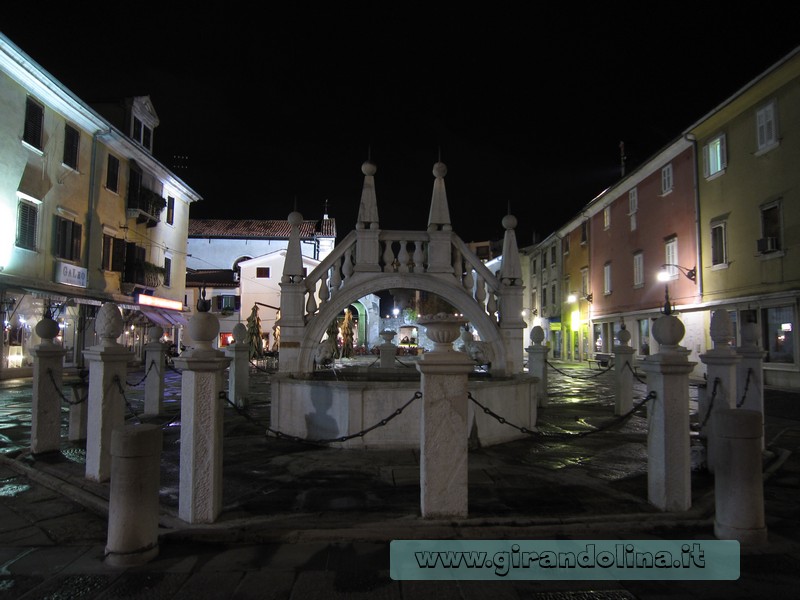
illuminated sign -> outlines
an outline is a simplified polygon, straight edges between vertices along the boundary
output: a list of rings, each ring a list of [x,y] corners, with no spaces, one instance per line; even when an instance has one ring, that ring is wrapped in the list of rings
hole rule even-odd
[[[140,294],[137,297],[137,301],[139,305],[156,307],[179,311],[182,311],[183,306],[182,302],[159,297]]]
[[[88,269],[59,261],[57,261],[56,264],[55,281],[58,283],[85,288],[87,285],[87,270]]]

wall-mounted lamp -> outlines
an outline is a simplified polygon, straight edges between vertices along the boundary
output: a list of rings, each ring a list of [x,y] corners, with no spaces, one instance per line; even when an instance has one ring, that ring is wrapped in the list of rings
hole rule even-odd
[[[593,301],[593,295],[591,292],[584,297],[587,302],[591,304]]]
[[[690,269],[676,264],[667,263],[661,265],[661,270],[658,274],[658,280],[663,282],[671,279],[677,275],[676,271],[680,272],[690,280],[696,283],[696,266]]]
[[[577,302],[577,298],[576,294],[569,294],[567,298],[567,303],[571,303],[570,304]]]

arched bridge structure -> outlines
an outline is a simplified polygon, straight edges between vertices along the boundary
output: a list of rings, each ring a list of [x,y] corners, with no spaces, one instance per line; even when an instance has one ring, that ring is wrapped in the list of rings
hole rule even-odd
[[[504,218],[505,235],[501,270],[496,274],[492,273],[458,236],[451,230],[443,180],[446,169],[440,161],[434,167],[434,191],[427,231],[381,230],[378,226],[374,187],[374,165],[368,162],[362,166],[365,179],[357,225],[312,272],[304,277],[300,257],[299,226],[303,217],[295,211],[288,217],[292,227],[281,286],[281,313],[280,372],[309,373],[315,369],[314,359],[317,348],[331,322],[350,304],[367,295],[388,289],[402,288],[426,291],[438,295],[450,304],[474,326],[483,341],[490,345],[493,357],[491,371],[499,375],[511,375],[523,371],[523,332],[525,323],[521,316],[523,287],[514,229],[517,220],[509,215]]]

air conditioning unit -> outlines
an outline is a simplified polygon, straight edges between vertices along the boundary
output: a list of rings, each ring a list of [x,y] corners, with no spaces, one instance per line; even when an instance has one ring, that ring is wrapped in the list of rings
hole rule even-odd
[[[774,252],[779,250],[777,238],[773,237],[765,237],[757,240],[757,249],[759,253],[765,253]]]

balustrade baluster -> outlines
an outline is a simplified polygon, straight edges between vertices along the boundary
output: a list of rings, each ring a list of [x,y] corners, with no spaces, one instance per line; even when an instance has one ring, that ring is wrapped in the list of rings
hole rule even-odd
[[[487,312],[489,315],[494,317],[497,310],[497,298],[494,292],[490,290],[488,298],[487,307]]]
[[[399,253],[398,254],[398,260],[399,264],[398,269],[399,272],[405,273],[409,272],[409,262],[410,256],[407,249],[407,241],[403,239],[400,243]]]
[[[345,283],[347,279],[351,276],[354,270],[353,260],[352,253],[352,248],[348,248],[345,253],[344,259],[343,272]]]
[[[342,280],[340,271],[341,267],[341,264],[339,260],[334,262],[332,268],[332,272],[330,280],[330,292],[331,298],[338,292],[341,285]]]
[[[473,270],[468,263],[464,265],[465,273],[463,270],[460,272],[464,273],[463,278],[463,287],[470,292],[473,288],[475,282],[472,274]]]
[[[392,272],[395,270],[394,259],[394,252],[392,246],[393,242],[389,240],[384,242],[385,249],[384,247],[383,260],[384,264],[383,271],[386,272]]]
[[[424,243],[420,240],[417,240],[414,242],[415,246],[413,254],[413,271],[417,273],[424,272],[424,258],[422,244]]]
[[[306,311],[306,315],[313,315],[317,310],[317,304],[314,295],[313,290],[307,294]]]
[[[485,285],[485,280],[478,274],[475,289],[475,299],[481,306],[485,306],[486,294]]]
[[[320,306],[326,303],[330,296],[330,290],[328,286],[328,280],[330,276],[330,268],[328,272],[321,280],[320,288],[318,293],[319,303]]]

